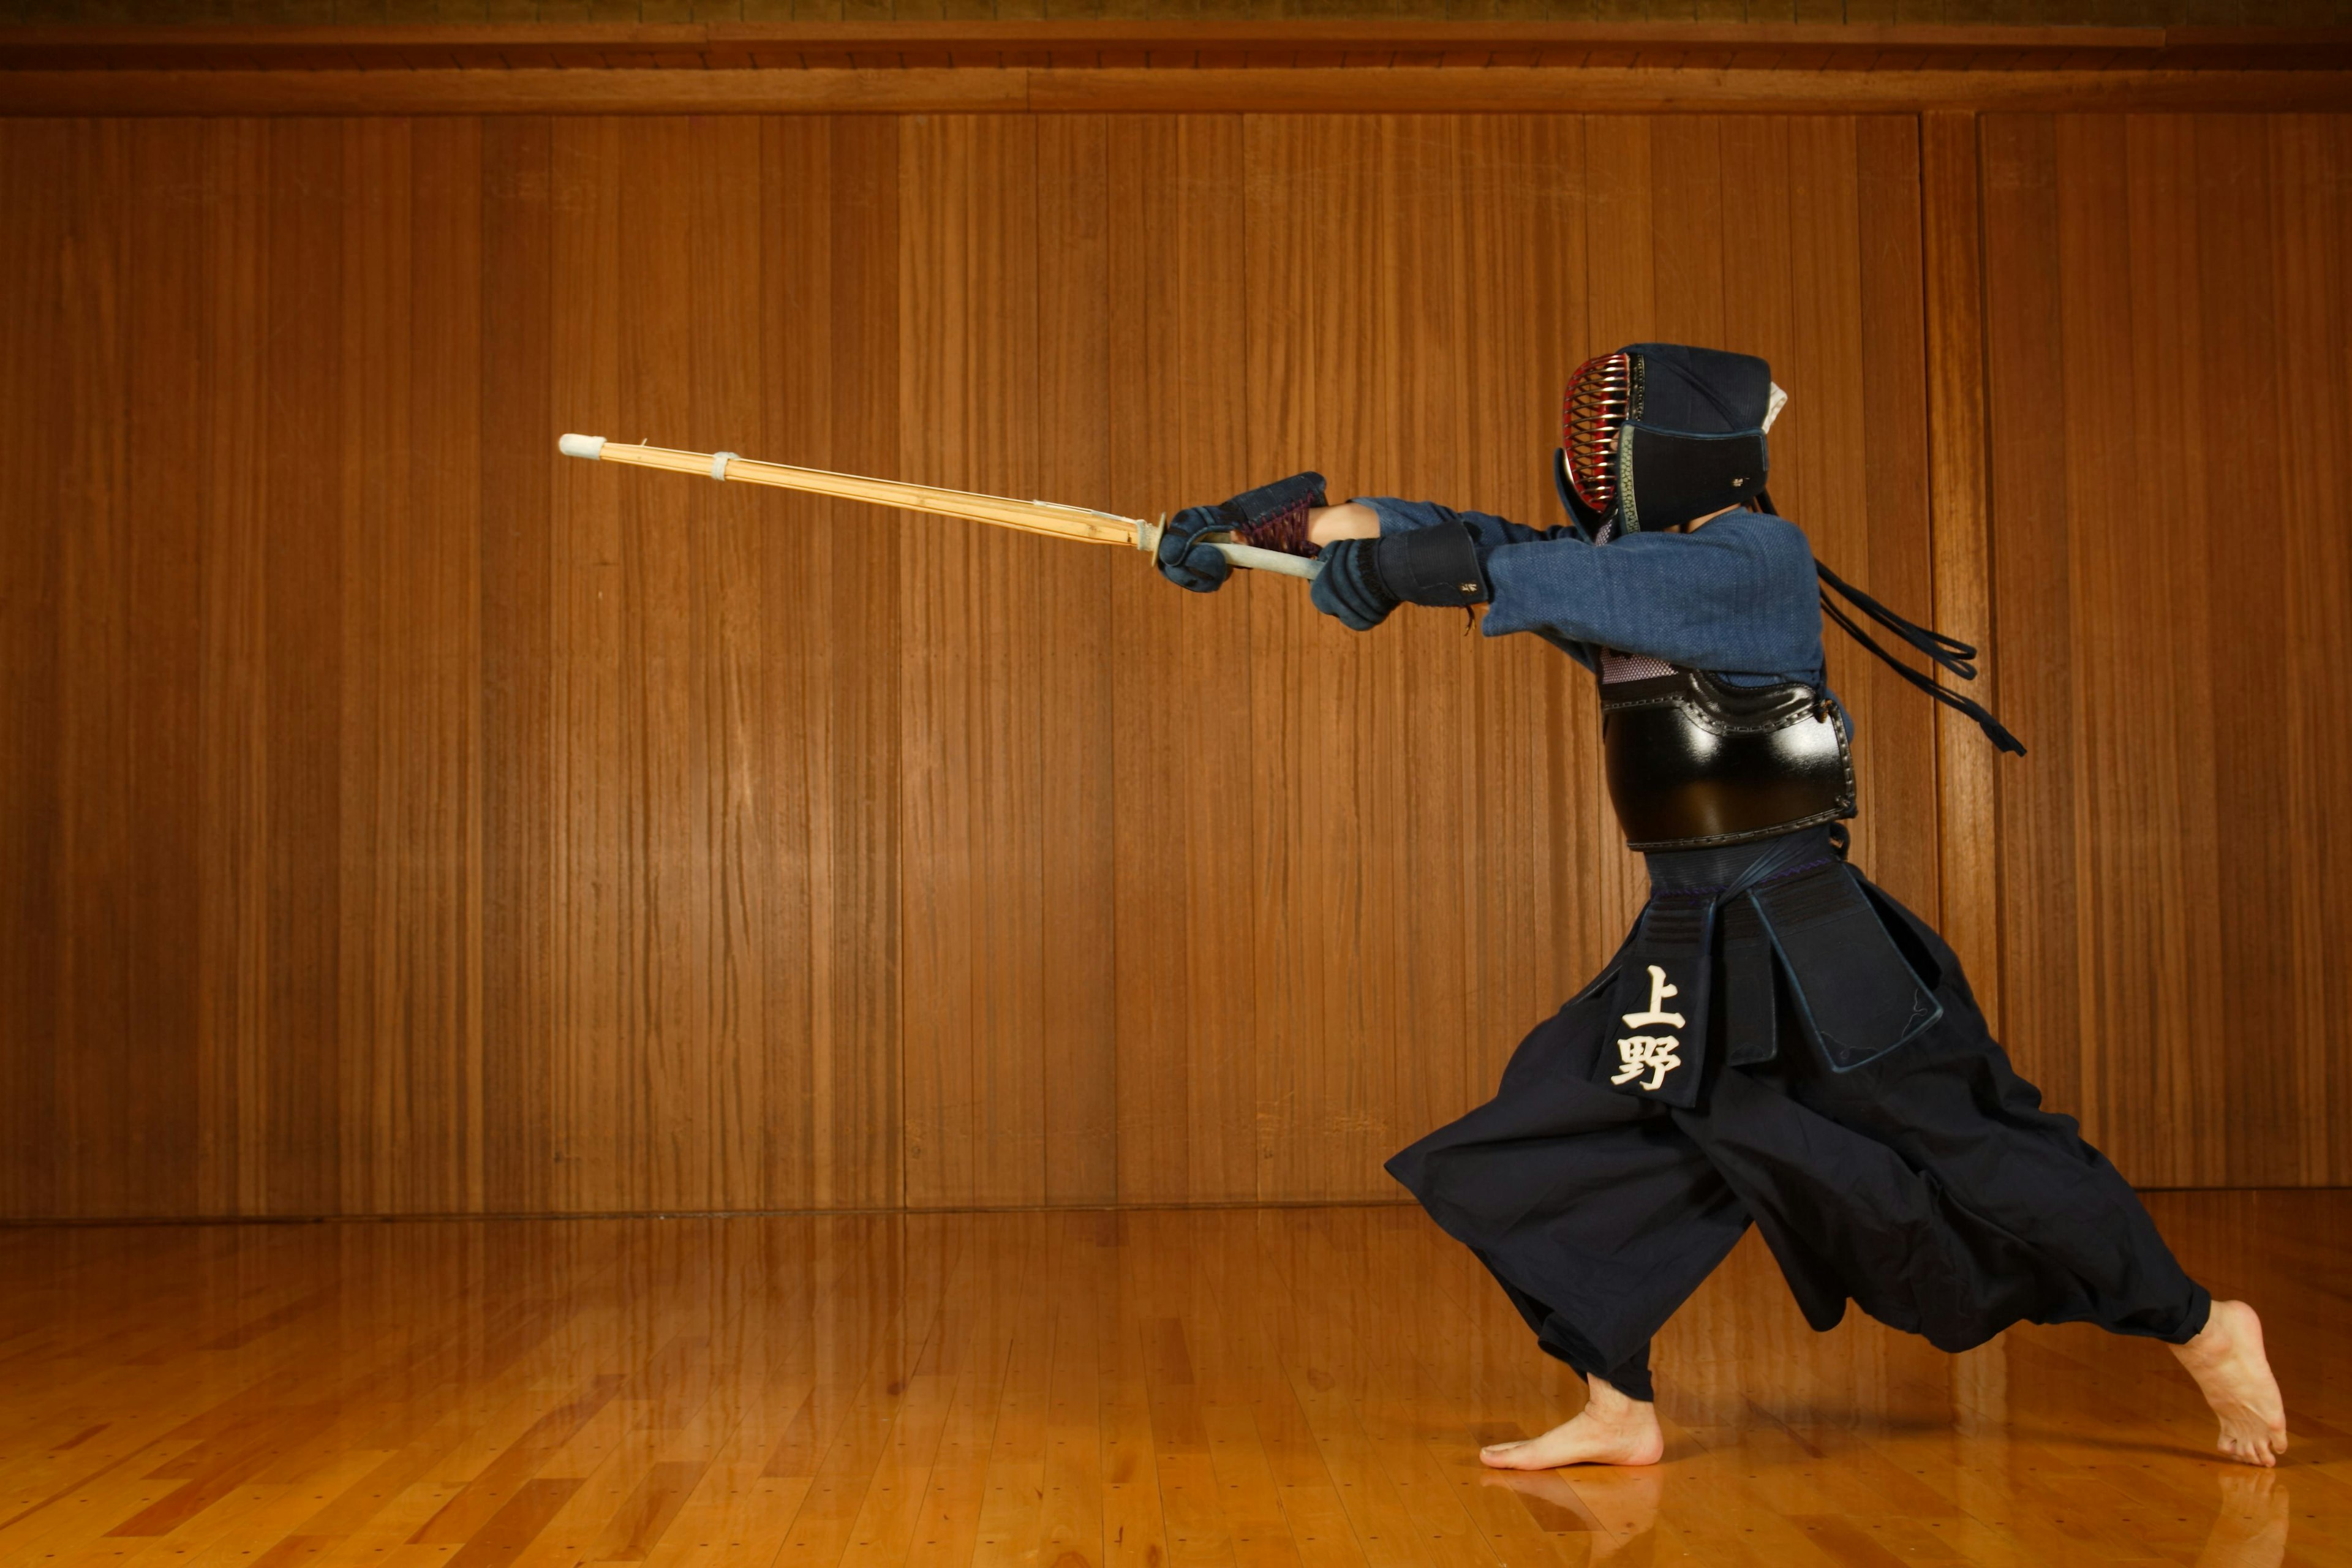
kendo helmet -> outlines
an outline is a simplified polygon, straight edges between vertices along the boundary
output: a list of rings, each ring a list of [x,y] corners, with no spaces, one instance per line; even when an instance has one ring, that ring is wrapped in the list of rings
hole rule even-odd
[[[1563,400],[1561,443],[1554,457],[1555,480],[1562,503],[1587,536],[1598,541],[1619,534],[1673,528],[1761,495],[1769,467],[1766,433],[1787,396],[1772,383],[1768,363],[1756,356],[1677,344],[1639,343],[1589,360],[1570,377]]]

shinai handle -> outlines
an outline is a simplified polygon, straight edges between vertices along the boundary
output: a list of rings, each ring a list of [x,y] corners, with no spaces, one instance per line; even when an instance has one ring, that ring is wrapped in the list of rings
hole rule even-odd
[[[730,452],[708,453],[612,443],[599,437],[567,434],[559,438],[559,451],[568,456],[817,493],[890,507],[956,517],[1060,538],[1129,546],[1154,552],[1161,534],[1160,524],[1076,507],[1005,498],[746,459]],[[1320,572],[1320,562],[1253,546],[1209,541],[1236,566],[1310,579]]]
[[[1212,539],[1203,541],[1227,557],[1237,567],[1312,580],[1322,571],[1322,562],[1264,548]],[[1139,522],[1138,548],[1155,555],[1163,530],[1160,522]]]

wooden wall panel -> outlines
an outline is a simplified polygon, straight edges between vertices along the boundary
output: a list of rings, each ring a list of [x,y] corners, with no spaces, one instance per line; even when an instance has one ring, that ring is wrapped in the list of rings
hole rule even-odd
[[[362,1213],[483,1204],[478,780],[479,758],[480,123],[451,120],[356,126],[343,144],[344,189],[380,191],[381,200],[343,204],[342,360],[371,370],[342,382],[342,575],[341,873],[339,944],[339,1206]]]
[[[1562,921],[1552,911],[1580,906],[1612,911],[1633,896],[1598,793],[1598,735],[1580,707],[1575,679],[1546,647],[1507,639],[1476,645],[1474,667],[1490,672],[1471,686],[1456,743],[1482,763],[1463,805],[1468,820],[1512,825],[1500,837],[1494,874],[1462,879],[1466,950],[1460,1033],[1475,1048],[1454,1053],[1431,1088],[1433,1104],[1475,1103],[1491,1094],[1500,1055],[1604,958],[1612,935],[1599,920]],[[1590,253],[1601,216],[1592,197],[1600,174],[1590,151],[1606,121],[1517,116],[1475,126],[1461,162],[1482,221],[1465,227],[1461,256],[1465,369],[1452,479],[1467,494],[1525,520],[1555,506],[1542,458],[1555,431],[1562,342],[1597,342],[1604,327],[1590,316],[1604,281]],[[1579,179],[1521,178],[1506,193],[1493,171],[1576,171]],[[1443,842],[1427,875],[1444,877]],[[1526,737],[1502,747],[1492,737]]]
[[[2352,563],[2326,518],[2347,477],[2344,119],[2210,117],[1992,118],[1983,138],[1995,606],[2003,646],[2003,700],[2036,753],[1999,772],[2007,1022],[2022,1062],[2136,1180],[2185,1185],[2343,1181],[2342,1117],[2352,1080],[2343,1055],[2343,977],[2316,934],[2343,923],[2343,848],[2320,803],[2341,792],[2347,714],[2340,695]]]
[[[1835,568],[1924,621],[1939,614],[1930,511],[1929,406],[1923,272],[1923,204],[1919,137],[1916,121],[1875,116],[1857,122],[1855,140],[1857,343],[1863,486],[1859,547]],[[1877,658],[1865,657],[1840,630],[1825,633],[1842,659],[1841,688],[1873,717],[1861,763],[1872,778],[1868,819],[1876,825],[1867,848],[1870,872],[1882,885],[1933,920],[1945,901],[1937,835],[1922,829],[1938,819],[1940,759],[1937,752],[1937,710]]]
[[[261,1014],[263,1142],[246,1152],[259,1165],[251,1181],[262,1195],[253,1212],[334,1213],[341,1203],[339,1005],[342,814],[339,759],[342,729],[341,529],[342,383],[365,368],[348,366],[340,350],[344,228],[341,218],[343,129],[325,121],[274,123],[267,128],[267,313],[258,338],[266,345],[262,487],[266,559],[263,645],[268,773],[251,826],[266,846],[262,961],[269,982]]]
[[[2252,671],[2229,637],[2252,619],[2332,659],[2347,595],[2340,549],[2319,536],[2229,578],[2197,506],[2322,513],[2343,479],[2342,128],[2332,120],[1987,121],[1981,174],[1993,604],[1930,518],[1968,517],[1967,336],[1976,278],[1946,243],[1974,222],[1975,128],[1906,117],[1102,115],[0,124],[6,255],[27,282],[0,323],[7,668],[1,670],[0,1213],[604,1212],[1387,1196],[1381,1157],[1486,1094],[1508,1049],[1610,951],[1641,894],[1602,797],[1590,683],[1533,638],[1490,643],[1434,613],[1353,637],[1274,579],[1186,596],[1129,556],[831,503],[560,461],[551,437],[567,427],[1155,512],[1314,466],[1338,494],[1404,493],[1548,521],[1559,381],[1581,356],[1639,338],[1706,338],[1767,354],[1795,398],[1775,437],[1775,497],[1830,562],[1895,602],[2000,633],[2004,707],[2036,751],[1997,770],[2000,906],[1959,931],[2033,1074],[2151,1180],[2339,1179],[2334,841],[2297,854],[2221,826],[2274,795],[2313,821],[2335,761],[2326,684],[2300,682],[2304,738],[2250,773]],[[1856,713],[1867,801],[1856,856],[1922,910],[1977,899],[1993,840],[1955,852],[1969,795],[1922,699],[1833,641],[1832,677]],[[2218,237],[2160,258],[2168,200],[2209,209],[2265,281],[2232,292]],[[2247,1068],[2222,1045],[2237,1018],[2294,1045]],[[2149,605],[2183,630],[2127,691]],[[2151,515],[2194,546],[2160,557],[2120,548]],[[2223,457],[2293,431],[2258,484]],[[2227,409],[2206,388],[2217,372],[2256,391]],[[2182,421],[2215,434],[2188,450],[2157,439]]]
[[[764,946],[769,999],[770,1095],[743,1111],[767,1130],[767,1202],[883,1207],[901,1201],[899,1031],[900,523],[867,509],[798,497],[764,499],[745,524],[760,551],[758,597],[767,690],[759,728],[772,782],[761,808],[772,837],[777,932]],[[891,121],[765,121],[762,126],[762,440],[805,442],[813,462],[848,471],[883,472],[898,452],[898,126]]]
[[[1991,646],[1986,457],[1984,271],[1979,127],[1973,115],[1933,112],[1920,120],[1921,236],[1924,254],[1931,521],[1937,626],[1978,648],[1978,700],[2000,711],[2000,651]],[[1940,930],[1956,952],[1969,955],[1973,993],[1989,1018],[2001,1016],[1998,872],[1993,777],[2001,754],[1986,745],[1980,728],[1955,710],[1937,714]]]
[[[1117,1035],[1116,921],[1118,833],[1116,670],[1126,647],[1114,615],[1113,580],[1132,574],[1131,563],[1111,552],[1059,548],[1039,560],[1040,630],[1047,653],[1038,671],[1045,735],[1087,724],[1084,744],[1057,746],[1036,783],[1041,821],[1041,1036],[1045,1202],[1097,1202],[1118,1193],[1118,1054],[1101,1047]],[[1123,467],[1110,421],[1111,388],[1120,371],[1112,354],[1111,314],[1133,314],[1131,298],[1115,302],[1111,292],[1110,129],[1107,121],[1042,119],[1036,125],[1036,227],[1052,240],[1038,249],[1038,494],[1108,498]]]
[[[554,1037],[555,908],[550,897],[553,859],[552,697],[555,489],[565,474],[537,458],[547,428],[559,423],[549,367],[554,331],[554,206],[552,129],[544,120],[487,121],[482,128],[482,264],[484,279],[507,279],[497,308],[483,311],[478,632],[481,731],[504,761],[480,773],[483,1175],[487,1202],[522,1212],[550,1207],[555,1168],[555,1131],[541,1089],[551,1068],[546,1044]]]
[[[2347,834],[2330,807],[2341,797],[2345,701],[2333,679],[2294,682],[2286,755],[2293,764],[2278,798],[2248,803],[2250,811],[2297,825],[2310,841],[2299,850],[2284,838],[2273,852],[2286,914],[2272,970],[2292,988],[2292,1004],[2273,1017],[2297,1045],[2289,1071],[2273,1078],[2286,1100],[2276,1122],[2257,1133],[2293,1141],[2294,1183],[2342,1183],[2352,1165],[2352,1071],[2346,1070],[2345,1009],[2352,998],[2336,947],[2344,927]],[[2274,121],[2266,126],[2276,330],[2268,342],[2276,359],[2253,374],[2276,377],[2274,439],[2279,442],[2278,514],[2283,520],[2326,518],[2352,481],[2352,453],[2346,439],[2352,406],[2352,311],[2344,268],[2352,249],[2352,200],[2347,199],[2344,172],[2352,156],[2352,120],[2340,115]],[[2352,555],[2340,533],[2316,527],[2277,563],[2289,584],[2279,635],[2328,673],[2337,669],[2352,619]]]
[[[1236,1198],[1258,1191],[1260,1086],[1290,1059],[1261,1060],[1254,983],[1263,947],[1276,963],[1285,931],[1265,922],[1252,819],[1256,772],[1251,610],[1262,584],[1247,583],[1237,599],[1191,596],[1114,560],[1110,585],[1112,624],[1118,630],[1112,720],[1117,1172],[1119,1194],[1145,1200]],[[1235,117],[1116,118],[1108,122],[1110,392],[1111,507],[1153,516],[1203,497],[1218,500],[1255,482],[1248,447],[1248,333],[1225,325],[1247,320],[1243,121]]]
[[[257,1200],[266,1112],[267,844],[261,830],[268,757],[266,546],[261,458],[265,413],[257,331],[267,281],[265,214],[266,140],[252,122],[226,121],[205,127],[204,187],[216,195],[200,216],[214,303],[205,318],[203,405],[210,421],[200,608],[200,753],[195,833],[199,854],[196,961],[199,979],[196,1203],[215,1212]]]
[[[1067,551],[1038,538],[919,519],[908,531],[901,571],[903,920],[906,1013],[906,1176],[908,1202],[930,1205],[1043,1202],[1045,1164],[1045,979],[1044,777],[1062,755],[1099,741],[1100,712],[1050,710],[1044,684],[1048,556]],[[901,376],[898,473],[919,481],[1003,494],[1039,494],[1039,252],[1053,241],[1038,233],[1035,121],[927,119],[908,123],[900,137]]]
[[[65,874],[60,757],[65,717],[59,699],[60,604],[66,530],[45,522],[68,511],[69,466],[56,458],[71,437],[64,334],[66,268],[78,127],[54,122],[10,128],[0,139],[0,191],[18,219],[0,228],[0,265],[18,284],[13,305],[0,311],[0,369],[7,391],[0,429],[0,462],[14,478],[0,489],[0,1148],[18,1152],[5,1162],[7,1202],[17,1212],[58,1213],[69,1205],[59,1187],[68,1158],[62,1135],[58,1059],[65,1003],[61,982],[65,932],[57,896]]]

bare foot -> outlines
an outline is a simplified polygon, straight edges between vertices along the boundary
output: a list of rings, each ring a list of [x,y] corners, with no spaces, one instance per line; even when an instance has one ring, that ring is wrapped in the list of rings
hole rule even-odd
[[[2208,1325],[2188,1343],[2170,1348],[2193,1378],[2221,1423],[2217,1448],[2238,1462],[2269,1468],[2289,1447],[2282,1397],[2265,1355],[2261,1324],[2254,1310],[2242,1301],[2214,1301]]]
[[[1653,1403],[1631,1399],[1600,1378],[1590,1378],[1587,1406],[1573,1418],[1534,1438],[1492,1445],[1480,1449],[1481,1463],[1496,1469],[1538,1470],[1581,1463],[1633,1466],[1655,1465],[1664,1456],[1663,1436]]]

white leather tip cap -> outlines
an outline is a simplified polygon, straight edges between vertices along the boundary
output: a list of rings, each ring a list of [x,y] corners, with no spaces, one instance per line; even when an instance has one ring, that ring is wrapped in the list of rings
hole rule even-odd
[[[559,450],[562,455],[593,460],[600,458],[602,447],[605,443],[604,437],[565,433],[559,438]]]

